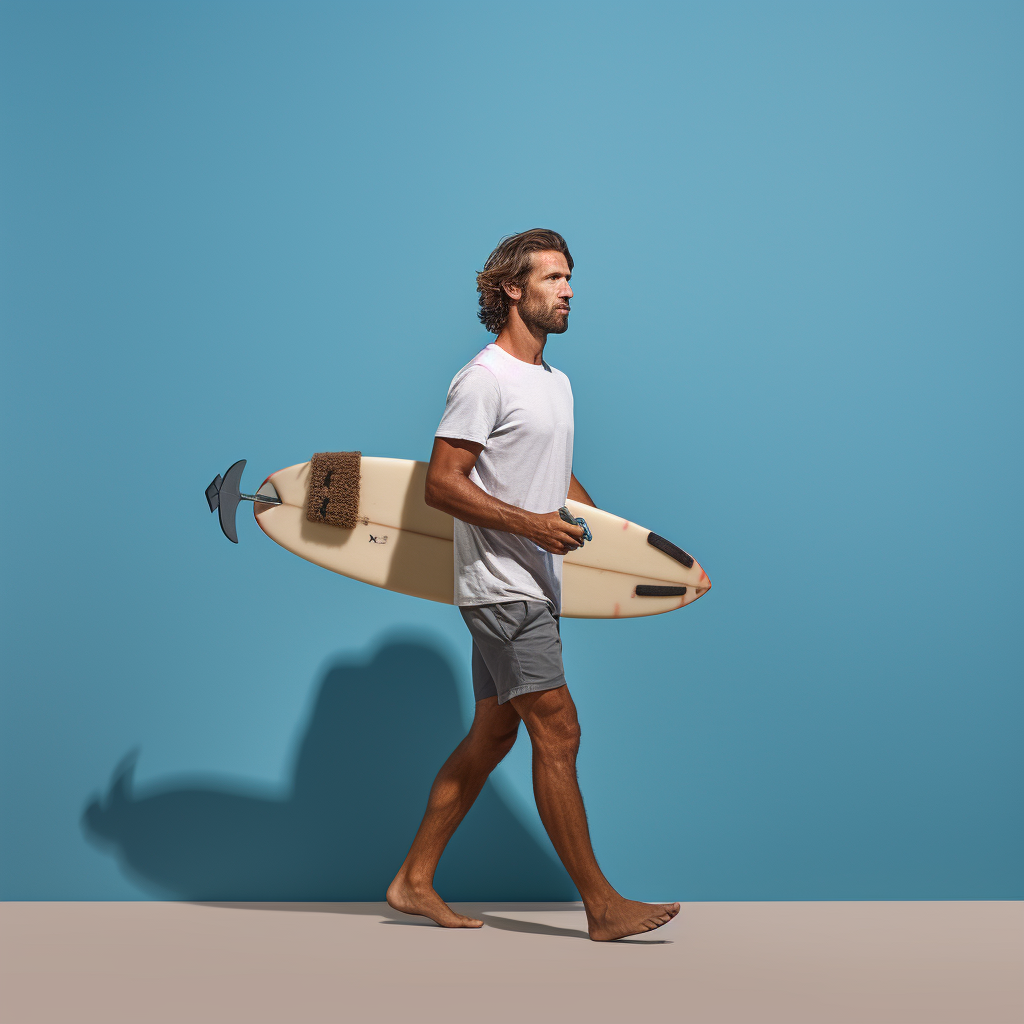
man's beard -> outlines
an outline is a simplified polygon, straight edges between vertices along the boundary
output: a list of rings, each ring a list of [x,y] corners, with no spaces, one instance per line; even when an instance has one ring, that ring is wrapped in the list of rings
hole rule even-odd
[[[518,312],[525,326],[533,333],[556,334],[564,333],[567,329],[568,323],[568,313],[558,308],[564,304],[564,300],[557,300],[549,306],[545,306],[539,301],[535,301],[527,293],[518,305]]]

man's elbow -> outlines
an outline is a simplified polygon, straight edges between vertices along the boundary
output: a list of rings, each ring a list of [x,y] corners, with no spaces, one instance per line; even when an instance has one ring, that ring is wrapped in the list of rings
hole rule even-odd
[[[427,506],[444,511],[446,502],[447,490],[442,481],[439,481],[436,476],[428,474],[425,484],[424,501]]]

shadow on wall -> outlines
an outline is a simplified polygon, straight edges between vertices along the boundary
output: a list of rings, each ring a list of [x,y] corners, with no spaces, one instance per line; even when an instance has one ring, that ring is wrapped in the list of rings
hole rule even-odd
[[[133,790],[134,754],[118,767],[106,798],[90,801],[82,815],[83,830],[92,842],[117,856],[127,872],[147,886],[181,899],[231,901],[380,901],[407,851],[420,820],[434,775],[465,733],[453,670],[439,651],[421,642],[386,642],[370,661],[340,660],[325,673],[306,732],[299,746],[289,795],[282,799],[262,797],[216,781],[187,787],[151,786],[142,794]],[[445,899],[463,901],[568,901],[579,896],[550,847],[543,847],[516,816],[493,785],[488,783],[443,855],[434,884]],[[530,742],[523,729],[518,742]]]

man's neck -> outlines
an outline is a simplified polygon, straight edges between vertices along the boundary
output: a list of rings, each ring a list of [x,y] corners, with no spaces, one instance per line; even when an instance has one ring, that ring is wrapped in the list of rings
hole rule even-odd
[[[496,344],[515,358],[538,366],[543,363],[543,354],[547,339],[547,333],[534,334],[519,315],[514,306],[510,311],[509,319],[495,340]]]

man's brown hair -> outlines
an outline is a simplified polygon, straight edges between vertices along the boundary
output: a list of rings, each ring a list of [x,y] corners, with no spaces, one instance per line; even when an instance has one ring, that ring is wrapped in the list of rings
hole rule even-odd
[[[480,310],[478,314],[480,321],[490,333],[498,335],[508,321],[510,300],[504,289],[504,284],[515,285],[523,289],[532,265],[532,254],[541,251],[557,251],[563,253],[571,271],[574,264],[564,238],[554,230],[536,228],[503,238],[487,259],[483,269],[477,276]]]

